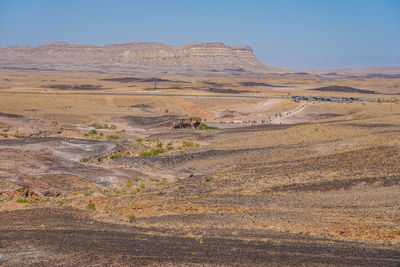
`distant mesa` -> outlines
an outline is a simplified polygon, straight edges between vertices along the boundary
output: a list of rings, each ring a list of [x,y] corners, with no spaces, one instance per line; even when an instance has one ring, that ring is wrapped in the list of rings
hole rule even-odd
[[[332,85],[334,86],[329,86],[311,89],[309,89],[315,91],[334,92],[343,92],[356,93],[371,94],[375,94],[378,92],[370,90],[360,89],[355,88],[346,86],[340,86]]]
[[[132,72],[151,74],[157,73],[198,74],[224,75],[229,74],[234,75],[263,74],[282,71],[281,69],[265,65],[254,54],[252,49],[247,46],[231,46],[221,43],[203,43],[178,46],[172,46],[158,43],[144,42],[137,42],[102,46],[73,44],[62,42],[56,42],[45,45],[35,47],[27,46],[11,46],[4,48],[0,48],[0,68],[27,68],[34,69],[88,71],[123,73]],[[119,82],[128,82],[135,81],[135,79],[126,79]]]

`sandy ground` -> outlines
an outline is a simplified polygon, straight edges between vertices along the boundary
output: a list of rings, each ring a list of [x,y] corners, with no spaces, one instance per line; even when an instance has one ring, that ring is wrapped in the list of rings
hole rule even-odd
[[[400,105],[396,102],[388,103],[386,92],[396,90],[399,79],[329,80],[271,77],[168,77],[171,81],[160,84],[160,92],[148,91],[150,84],[104,81],[109,75],[90,73],[26,72],[1,70],[0,119],[0,265],[9,266],[39,265],[43,266],[120,265],[218,265],[325,266],[330,265],[353,266],[398,266],[400,262],[400,208],[398,200],[400,189]],[[309,89],[333,84],[357,86],[364,89],[377,90],[383,94],[364,95],[365,102],[340,103],[308,101],[294,102],[286,95],[323,95]],[[207,124],[228,126],[220,129],[172,129],[170,124],[178,118],[199,117]],[[239,85],[249,81],[282,84],[281,89]],[[270,123],[239,123],[234,121],[258,121],[271,117]],[[101,86],[101,89],[78,89],[86,84]],[[66,89],[54,88],[54,85],[77,85]],[[209,92],[210,86],[221,91]],[[357,96],[350,92],[344,96]]]

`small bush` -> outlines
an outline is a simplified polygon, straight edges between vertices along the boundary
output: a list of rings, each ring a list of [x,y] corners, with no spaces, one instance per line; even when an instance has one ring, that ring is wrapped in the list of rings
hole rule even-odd
[[[110,128],[112,130],[116,130],[117,128],[117,126],[115,125],[111,125]]]
[[[126,183],[126,187],[129,187],[127,188],[131,187],[133,183],[132,184],[132,180],[127,180]]]
[[[142,151],[144,152],[140,152],[139,155],[139,156],[144,157],[148,156],[152,156],[153,155],[149,152],[151,151]]]
[[[203,123],[198,127],[198,129],[203,130],[207,130],[220,129],[217,127],[213,126],[209,126]]]
[[[96,129],[104,129],[104,126],[100,124],[96,123],[95,123],[91,125],[93,126],[91,127],[94,127]]]
[[[136,194],[141,192],[141,188],[137,187],[139,188],[136,188],[133,192],[132,190],[131,194]]]
[[[116,153],[112,155],[111,154],[110,159],[113,159],[111,160],[117,159],[123,157],[123,155],[119,153]]]
[[[194,147],[194,145],[193,141],[185,141],[187,140],[183,141],[183,147],[188,147],[186,148]]]
[[[91,201],[90,200],[87,206],[87,209],[92,210],[96,210],[96,208],[95,204]]]
[[[90,159],[86,157],[81,160],[86,163],[90,161]]]
[[[84,191],[83,195],[86,197],[90,196],[94,193],[93,192],[92,190],[87,190],[89,191]]]
[[[108,134],[107,139],[114,140],[121,138],[117,135],[109,135]]]
[[[159,183],[159,185],[167,184],[168,182],[164,177]]]
[[[24,198],[20,198],[15,201],[18,203],[30,203],[30,201]]]
[[[92,135],[96,135],[97,134],[97,130],[95,129],[93,129],[89,131],[89,134]]]
[[[139,152],[139,156],[155,156],[159,154],[161,154],[167,151],[165,150],[167,149],[161,148],[155,148],[157,149],[153,149],[148,151],[144,151],[140,153]]]
[[[134,222],[136,220],[136,216],[134,214],[130,214],[126,217],[128,217],[129,222]]]
[[[158,178],[150,177],[149,180],[153,182],[159,182],[159,179]]]
[[[142,138],[136,138],[136,142],[140,143],[144,140]]]

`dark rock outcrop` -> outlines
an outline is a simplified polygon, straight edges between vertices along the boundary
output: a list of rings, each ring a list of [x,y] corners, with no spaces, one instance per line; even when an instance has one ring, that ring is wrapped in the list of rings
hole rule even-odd
[[[173,124],[172,128],[176,129],[191,128],[195,128],[199,127],[201,123],[201,119],[196,117],[192,117],[188,118],[185,118],[176,120]]]

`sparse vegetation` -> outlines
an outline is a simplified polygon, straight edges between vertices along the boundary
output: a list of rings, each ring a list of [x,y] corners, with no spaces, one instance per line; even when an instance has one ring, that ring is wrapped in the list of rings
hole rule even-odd
[[[96,129],[91,129],[93,130],[90,130],[88,134],[91,135],[96,135],[98,133]]]
[[[154,148],[156,149],[152,149],[148,151],[144,151],[139,153],[139,156],[144,156],[142,157],[151,156],[156,156],[158,155],[166,152],[166,149],[162,148]]]
[[[184,142],[183,140],[183,145],[182,146],[186,148],[190,148],[195,146],[194,142],[190,140],[190,141],[185,140]]]
[[[213,126],[209,126],[203,123],[197,128],[200,130],[209,130],[220,129],[217,127]]]
[[[128,217],[129,222],[134,222],[136,220],[136,216],[133,214],[128,214],[127,219]]]
[[[88,191],[84,191],[83,194],[85,197],[92,196],[93,195],[93,191],[91,190],[86,190]]]
[[[120,158],[124,156],[120,153],[114,153],[116,154],[112,154],[110,157],[110,159],[114,160]]]
[[[96,210],[96,205],[91,201],[90,200],[87,206],[87,209],[92,210]]]
[[[19,198],[15,201],[18,203],[32,203],[30,201],[24,198]]]

